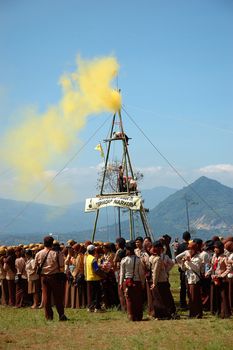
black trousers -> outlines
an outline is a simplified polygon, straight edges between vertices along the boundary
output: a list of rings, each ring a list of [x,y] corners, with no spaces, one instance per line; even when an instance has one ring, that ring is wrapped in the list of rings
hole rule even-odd
[[[101,282],[100,280],[98,281],[87,281],[87,290],[88,308],[91,309],[100,309],[101,307],[101,303],[102,291]]]

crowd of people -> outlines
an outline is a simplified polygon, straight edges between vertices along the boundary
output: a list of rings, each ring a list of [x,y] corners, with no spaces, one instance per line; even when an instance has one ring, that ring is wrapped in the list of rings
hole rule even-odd
[[[215,236],[210,240],[204,242],[196,237],[192,240],[188,231],[183,233],[183,243],[176,240],[171,244],[171,237],[166,234],[153,243],[149,237],[138,237],[133,241],[127,241],[123,238],[117,238],[115,243],[92,242],[78,243],[70,239],[65,246],[54,240],[51,235],[44,237],[44,244],[21,245],[16,247],[0,246],[0,297],[1,305],[11,307],[19,308],[27,306],[33,309],[44,308],[46,320],[53,320],[53,310],[52,305],[56,307],[60,321],[66,321],[65,308],[86,308],[88,312],[102,312],[114,307],[127,312],[128,318],[133,321],[140,321],[143,317],[143,310],[147,309],[148,317],[155,319],[179,319],[179,309],[189,310],[189,317],[202,318],[204,312],[209,312],[222,318],[230,318],[233,306],[233,237],[221,238]],[[180,276],[180,305],[177,307],[170,289],[169,276],[170,271],[177,263]]]

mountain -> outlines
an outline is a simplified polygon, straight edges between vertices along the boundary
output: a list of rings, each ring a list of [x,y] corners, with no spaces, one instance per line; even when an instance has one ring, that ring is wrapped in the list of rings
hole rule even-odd
[[[197,235],[205,238],[209,238],[215,234],[224,235],[228,235],[233,234],[233,189],[223,185],[217,181],[205,177],[201,177],[189,186],[175,192],[175,189],[159,187],[149,190],[141,191],[145,201],[145,206],[150,208],[155,206],[148,214],[149,222],[155,237],[159,237],[161,234],[168,233],[172,236],[180,236],[187,228],[187,211],[189,219],[191,231],[195,231]],[[70,237],[80,241],[91,238],[92,231],[95,218],[95,213],[84,214],[84,203],[76,203],[66,207],[51,206],[37,203],[31,203],[0,199],[0,239],[0,244],[13,244],[35,242],[41,241],[45,233],[53,232],[55,237],[58,236],[60,241],[67,241]],[[96,235],[96,239],[112,241],[118,236],[117,213],[112,207],[107,209],[102,209],[99,218]],[[129,225],[128,213],[121,213],[121,219],[122,235],[128,239]],[[140,221],[135,214],[135,235],[141,235],[143,231]],[[164,199],[158,204],[159,199]],[[12,220],[18,215],[15,221]]]
[[[1,228],[3,228],[5,232],[18,233],[42,232],[47,231],[61,230],[61,231],[69,229],[78,230],[85,229],[85,225],[82,224],[81,208],[83,211],[83,204],[79,203],[76,208],[72,207],[63,207],[53,206],[36,203],[30,203],[4,199],[0,199],[0,222]],[[20,212],[21,214],[14,221],[14,219]],[[4,226],[10,224],[11,224],[4,229]]]
[[[47,232],[52,232],[60,235],[64,233],[82,232],[86,237],[86,231],[91,232],[95,218],[95,213],[84,213],[84,202],[80,202],[64,207],[54,206],[36,203],[31,203],[20,201],[5,199],[0,199],[0,233],[0,244],[7,239],[8,242],[12,240],[14,236],[17,242],[32,236],[39,237],[43,236]],[[146,190],[142,191],[145,201],[145,205],[151,208],[157,205],[162,200],[166,198],[170,194],[176,190],[165,187],[158,187],[150,190]],[[99,215],[98,227],[111,225],[116,222],[117,218],[116,213],[112,207],[101,211],[101,215]]]
[[[221,235],[228,234],[232,234],[233,230],[233,189],[223,185],[217,181],[203,176],[190,185],[176,192],[157,205],[150,213],[150,223],[154,232],[164,233],[169,232],[173,235],[179,235],[186,230],[188,225],[187,223],[189,218],[191,229],[196,231],[200,234],[204,233],[210,235],[217,233]]]
[[[205,177],[201,177],[190,185],[176,192],[157,205],[154,209],[150,210],[148,216],[148,220],[155,239],[159,238],[163,234],[167,233],[173,237],[181,237],[183,232],[188,229],[187,220],[187,211],[190,223],[190,230],[192,237],[196,236],[204,239],[209,239],[215,234],[223,236],[233,235],[233,189],[223,185],[217,181]],[[97,230],[96,237],[98,239],[108,236],[113,240],[118,235],[118,231],[116,230],[114,225],[107,227],[102,227],[101,230]],[[125,215],[125,221],[122,217],[121,229],[125,238],[129,238],[129,221],[127,215]],[[140,221],[136,219],[134,226],[136,236],[145,234]],[[187,210],[186,209],[187,202]]]

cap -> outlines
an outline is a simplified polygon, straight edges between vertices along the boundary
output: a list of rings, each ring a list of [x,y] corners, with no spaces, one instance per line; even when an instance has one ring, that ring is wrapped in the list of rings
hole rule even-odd
[[[4,248],[0,248],[0,255],[5,255],[6,252]]]
[[[91,244],[87,246],[87,251],[90,252],[94,251],[95,250],[95,246]]]

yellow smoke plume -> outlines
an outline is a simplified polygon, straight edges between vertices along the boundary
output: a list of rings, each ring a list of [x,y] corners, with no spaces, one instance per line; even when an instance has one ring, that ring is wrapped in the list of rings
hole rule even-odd
[[[115,90],[111,87],[111,82],[118,72],[119,66],[114,56],[88,61],[77,58],[77,66],[75,72],[64,74],[60,79],[60,83],[62,90],[62,97],[58,103],[48,108],[44,113],[40,114],[35,111],[27,112],[27,116],[22,124],[7,132],[4,139],[0,157],[11,167],[16,170],[17,175],[20,177],[22,183],[29,185],[34,181],[43,180],[45,171],[53,162],[57,158],[69,150],[72,146],[78,142],[77,134],[85,125],[90,114],[96,114],[104,112],[115,112],[121,108],[121,98],[119,92]]]

